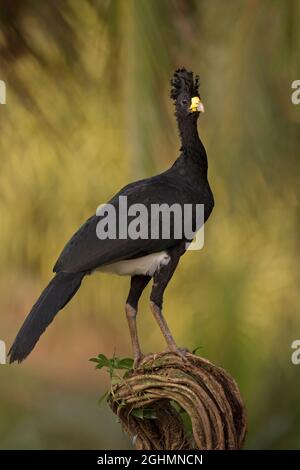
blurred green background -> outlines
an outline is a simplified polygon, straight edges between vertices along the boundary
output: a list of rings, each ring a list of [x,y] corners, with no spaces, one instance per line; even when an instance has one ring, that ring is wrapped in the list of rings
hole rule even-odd
[[[200,74],[202,98],[207,112],[200,120],[199,131],[208,153],[210,181],[217,205],[206,227],[204,249],[184,256],[165,296],[165,313],[177,342],[190,348],[201,346],[200,354],[228,370],[237,380],[246,404],[249,421],[246,448],[273,449],[300,448],[299,405],[300,367],[291,363],[291,342],[300,337],[299,286],[299,183],[300,107],[291,103],[291,82],[300,78],[300,2],[296,0],[86,0],[76,1],[0,0],[0,78],[7,84],[7,104],[0,107],[1,140],[0,209],[0,299],[1,305],[0,338],[10,345],[24,317],[51,276],[52,267],[64,244],[81,223],[128,181],[154,174],[170,166],[179,153],[179,142],[169,94],[169,80],[175,68],[185,66]],[[132,354],[124,311],[129,281],[124,278],[97,275],[85,281],[78,295],[58,316],[27,361],[20,366],[0,365],[0,449],[126,449],[131,447],[130,440],[122,432],[106,405],[97,406],[97,399],[108,386],[108,375],[94,370],[88,359],[101,352],[108,356]],[[166,346],[148,310],[148,291],[143,295],[138,322],[144,351],[161,350]]]

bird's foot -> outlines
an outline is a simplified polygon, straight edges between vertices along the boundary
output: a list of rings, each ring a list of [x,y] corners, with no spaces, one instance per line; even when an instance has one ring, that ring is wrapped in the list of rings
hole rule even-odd
[[[168,351],[169,351],[178,356],[184,361],[187,361],[187,354],[191,352],[186,348],[180,348],[172,346],[173,347],[169,347]]]
[[[140,368],[142,360],[144,359],[145,355],[144,356],[141,352],[140,354],[134,357],[133,369],[136,370]]]

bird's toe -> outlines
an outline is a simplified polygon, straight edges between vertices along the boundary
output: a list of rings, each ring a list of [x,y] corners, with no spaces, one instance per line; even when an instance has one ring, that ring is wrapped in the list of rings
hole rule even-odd
[[[141,364],[145,356],[142,354],[139,355],[134,358],[133,369],[136,370],[140,368],[141,368]]]
[[[174,354],[180,357],[183,361],[187,361],[187,354],[191,352],[186,348],[177,348],[179,347],[169,350]]]

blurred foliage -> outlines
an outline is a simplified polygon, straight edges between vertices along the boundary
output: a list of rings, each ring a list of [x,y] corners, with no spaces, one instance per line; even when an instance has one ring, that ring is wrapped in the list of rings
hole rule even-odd
[[[7,104],[0,107],[1,140],[0,215],[1,339],[10,342],[24,316],[51,275],[51,268],[64,244],[81,223],[128,181],[153,174],[168,167],[178,155],[179,143],[169,95],[169,79],[175,67],[183,65],[200,73],[202,96],[207,112],[199,121],[200,134],[208,152],[210,181],[215,195],[216,206],[206,229],[206,244],[203,252],[190,252],[185,255],[166,293],[165,312],[178,342],[192,348],[201,344],[200,353],[230,371],[236,378],[246,402],[249,418],[248,448],[300,448],[299,366],[291,365],[291,342],[300,337],[299,292],[299,183],[300,107],[291,104],[291,81],[300,78],[299,51],[300,47],[300,1],[258,0],[96,0],[40,2],[36,0],[0,0],[0,79],[7,83]],[[123,308],[129,280],[102,275],[87,280],[80,292],[45,335],[32,356],[20,367],[0,366],[0,448],[125,448],[130,445],[107,410],[95,408],[100,387],[86,361],[100,349],[110,354],[129,354],[130,345]],[[164,343],[149,313],[147,298],[144,294],[139,319],[142,343],[145,350],[163,349]],[[99,385],[105,391],[107,383]]]

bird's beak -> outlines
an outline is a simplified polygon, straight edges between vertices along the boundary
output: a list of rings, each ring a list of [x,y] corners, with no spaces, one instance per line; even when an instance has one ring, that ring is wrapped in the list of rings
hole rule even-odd
[[[197,97],[192,97],[191,101],[190,110],[192,112],[196,112],[196,111],[204,113],[205,111],[205,110],[204,106],[199,97],[195,96]]]

